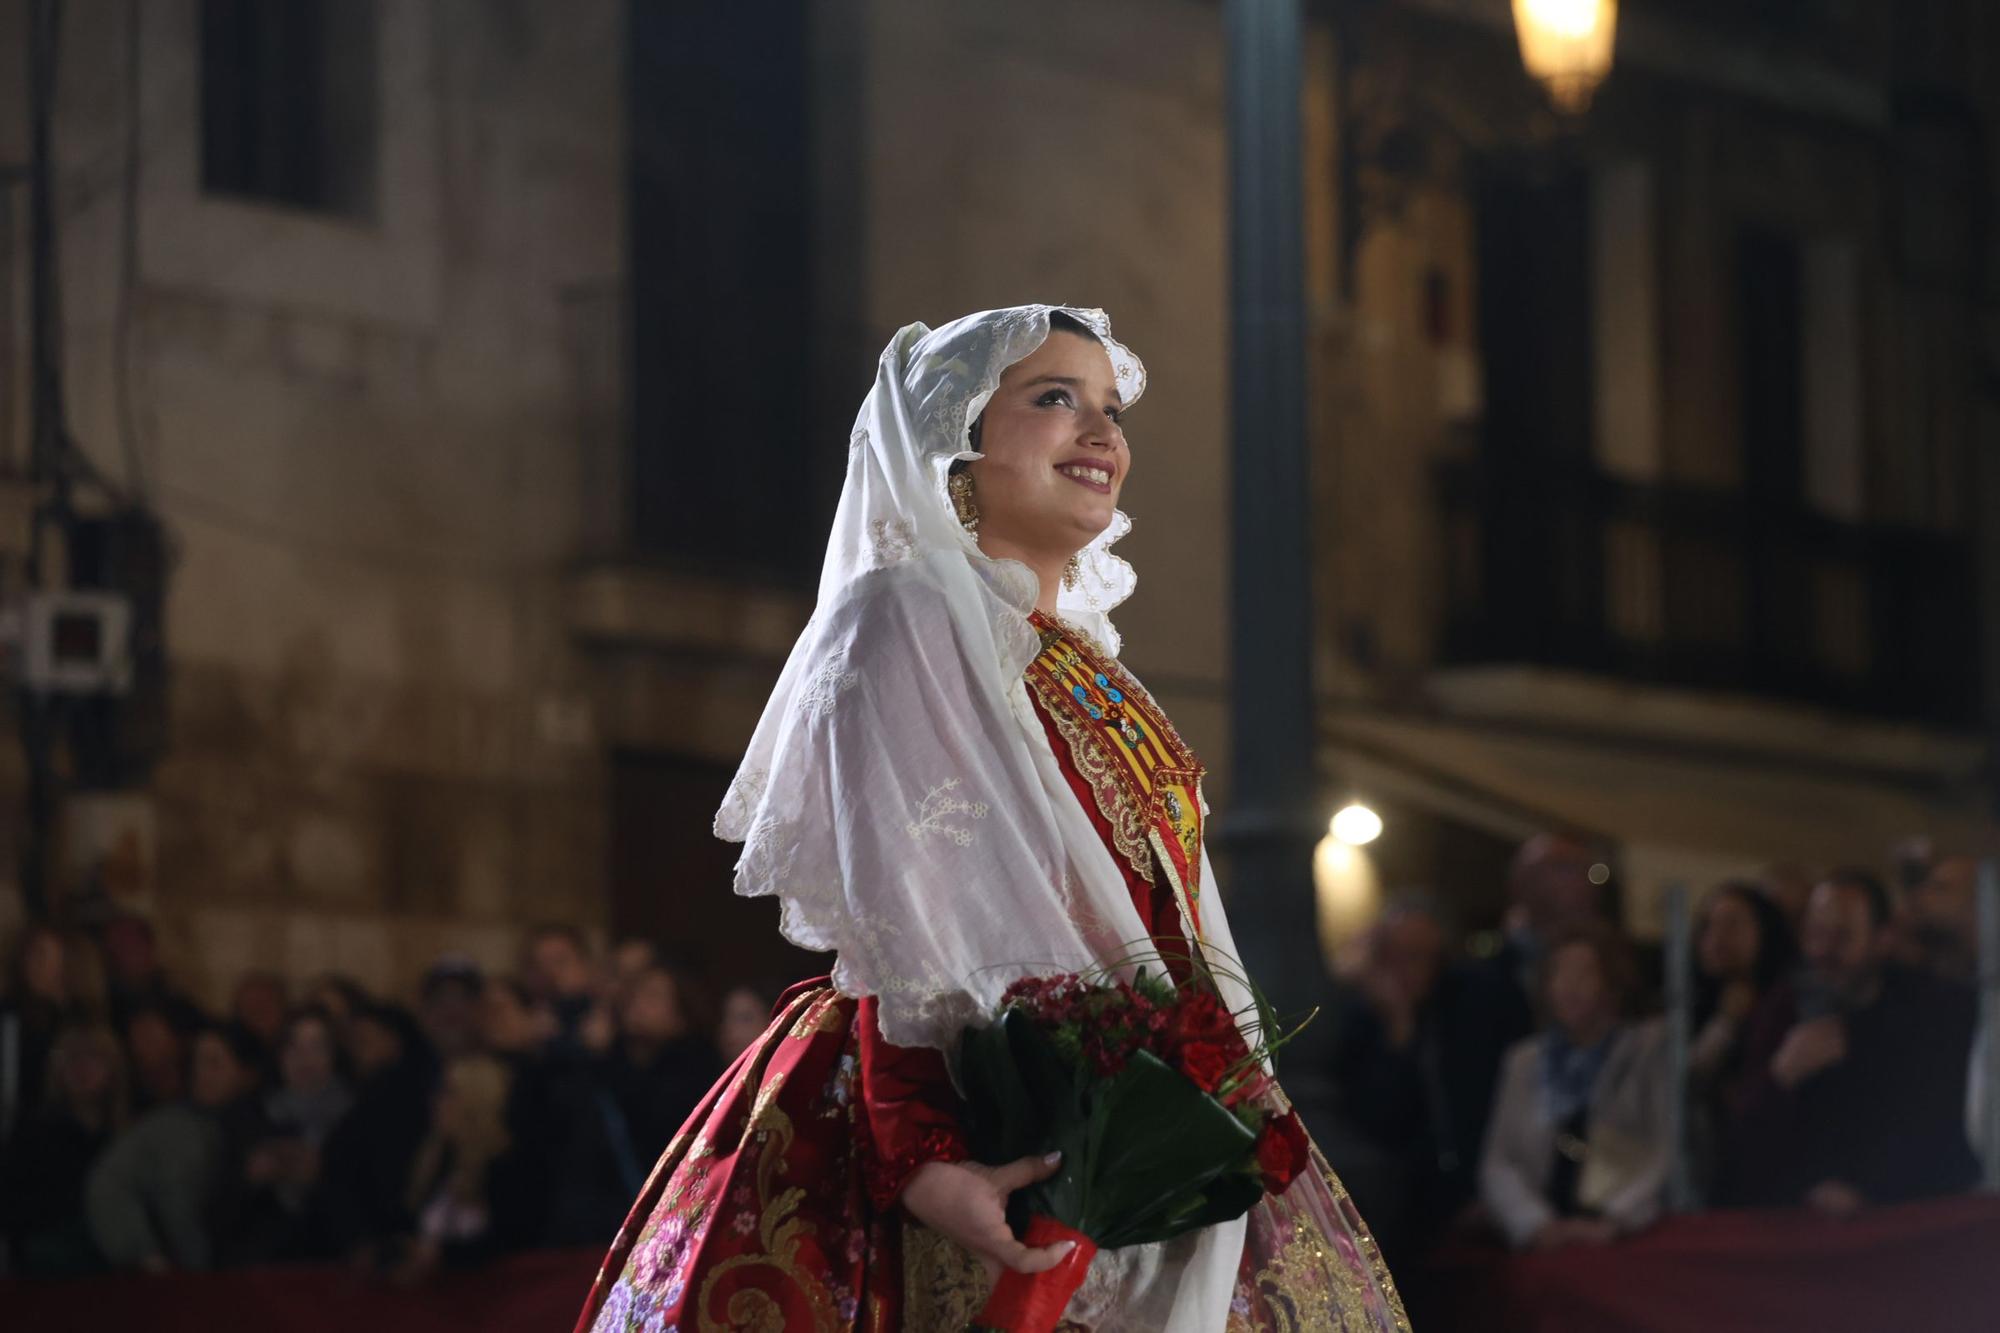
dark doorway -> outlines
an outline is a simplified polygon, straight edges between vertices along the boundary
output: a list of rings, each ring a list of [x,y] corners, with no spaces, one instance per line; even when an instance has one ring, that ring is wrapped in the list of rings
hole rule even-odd
[[[611,926],[614,940],[635,936],[655,941],[668,959],[693,967],[716,995],[745,983],[766,989],[830,971],[831,957],[795,949],[780,937],[776,900],[740,898],[732,891],[733,867],[740,847],[715,838],[711,823],[733,773],[733,766],[663,754],[626,751],[614,756]]]

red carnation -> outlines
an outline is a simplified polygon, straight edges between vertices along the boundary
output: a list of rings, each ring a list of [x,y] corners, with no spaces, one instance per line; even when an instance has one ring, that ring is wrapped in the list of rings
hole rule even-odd
[[[1256,1143],[1256,1157],[1266,1190],[1273,1194],[1283,1193],[1308,1160],[1308,1141],[1295,1113],[1289,1112],[1274,1116],[1264,1124]]]
[[[1228,1068],[1230,1062],[1228,1054],[1222,1046],[1214,1042],[1199,1041],[1187,1043],[1180,1052],[1180,1068],[1204,1092],[1215,1093]]]
[[[1196,990],[1186,994],[1176,1016],[1176,1035],[1188,1041],[1211,1036],[1225,1026],[1233,1026],[1219,999],[1212,991]]]

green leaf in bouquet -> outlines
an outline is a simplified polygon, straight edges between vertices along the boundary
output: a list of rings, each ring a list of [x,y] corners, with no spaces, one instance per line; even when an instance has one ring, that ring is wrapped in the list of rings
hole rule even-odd
[[[1079,1227],[1107,1248],[1136,1242],[1128,1237],[1156,1232],[1164,1219],[1208,1216],[1239,1197],[1239,1191],[1223,1190],[1211,1201],[1208,1188],[1228,1172],[1239,1171],[1254,1154],[1255,1133],[1224,1106],[1150,1052],[1137,1052],[1118,1075],[1100,1089],[1091,1109],[1088,1208]],[[1252,1193],[1242,1210],[1257,1201]]]
[[[1009,1214],[1019,1225],[1028,1213],[1040,1212],[1073,1226],[1083,1210],[1088,1178],[1088,1126],[1084,1103],[1084,1073],[1060,1054],[1049,1034],[1025,1014],[1012,1010],[987,1028],[968,1030],[960,1043],[958,1078],[966,1102],[969,1145],[977,1159],[994,1165],[1060,1150],[1064,1156],[1058,1175],[1014,1195]]]
[[[1233,1220],[1249,1211],[1264,1193],[1261,1177],[1247,1171],[1229,1171],[1215,1178],[1203,1188],[1147,1221],[1123,1228],[1120,1243],[1130,1245],[1170,1240],[1200,1228]]]
[[[1086,1072],[1061,1054],[1051,1034],[1025,1013],[1013,1010],[1002,1021],[1024,1095],[1038,1112],[1035,1139],[1015,1156],[1060,1151],[1064,1157],[1056,1175],[1016,1195],[1017,1212],[1043,1212],[1057,1220],[1091,1233],[1078,1220],[1086,1215],[1091,1184],[1096,1174],[1090,1147]]]
[[[1042,1127],[1043,1111],[1029,1094],[1016,1066],[1012,1044],[1003,1025],[997,1024],[967,1030],[961,1040],[957,1071],[960,1090],[966,1101],[969,1148],[976,1159],[993,1164],[1008,1162],[1035,1150],[1045,1136]]]

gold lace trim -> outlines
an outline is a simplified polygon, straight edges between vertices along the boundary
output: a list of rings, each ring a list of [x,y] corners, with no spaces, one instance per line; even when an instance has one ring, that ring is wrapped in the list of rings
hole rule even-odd
[[[1109,824],[1115,849],[1148,884],[1156,883],[1146,822],[1138,805],[1129,797],[1124,784],[1125,766],[1105,750],[1093,728],[1070,707],[1071,701],[1060,693],[1060,685],[1038,673],[1031,673],[1027,679],[1047,715],[1052,719],[1069,750],[1072,761],[1093,792],[1098,808]]]

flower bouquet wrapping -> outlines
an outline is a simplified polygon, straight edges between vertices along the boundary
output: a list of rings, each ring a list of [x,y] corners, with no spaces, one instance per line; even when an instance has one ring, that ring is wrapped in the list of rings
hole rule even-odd
[[[1308,1144],[1294,1114],[1273,1108],[1267,1058],[1285,1039],[1249,1041],[1201,967],[1182,980],[1142,967],[1129,982],[1107,973],[1026,977],[1006,989],[992,1025],[968,1030],[961,1040],[956,1067],[967,1106],[968,1139],[975,1157],[993,1163],[1061,1151],[1057,1174],[1014,1194],[1009,1219],[1030,1247],[1072,1240],[1076,1246],[1057,1267],[1035,1275],[1005,1272],[971,1328],[1040,1333],[1053,1329],[1097,1250],[1161,1241],[1240,1217],[1268,1190],[1282,1190],[1306,1159]],[[1255,1035],[1275,1030],[1259,1000]]]

